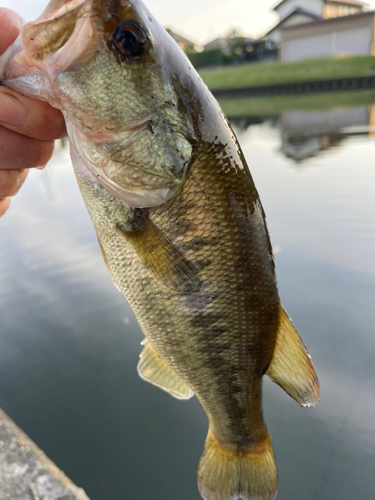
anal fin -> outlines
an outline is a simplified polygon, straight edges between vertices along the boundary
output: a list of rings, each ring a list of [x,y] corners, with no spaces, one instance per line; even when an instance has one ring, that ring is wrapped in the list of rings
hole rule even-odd
[[[302,406],[315,406],[319,400],[319,383],[308,352],[285,310],[282,307],[280,323],[276,344],[272,360],[266,373],[270,378],[274,382],[280,386],[293,398]]]
[[[171,370],[163,360],[162,360],[151,346],[147,340],[143,340],[144,347],[140,355],[140,360],[137,367],[140,377],[148,382],[149,382],[170,393],[170,394],[178,399],[190,399],[194,394],[181,378]]]

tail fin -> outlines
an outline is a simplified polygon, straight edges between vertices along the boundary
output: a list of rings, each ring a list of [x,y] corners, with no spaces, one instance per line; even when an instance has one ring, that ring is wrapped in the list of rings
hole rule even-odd
[[[206,500],[236,500],[240,498],[247,500],[273,500],[277,493],[277,471],[274,459],[271,440],[269,436],[260,444],[254,445],[245,452],[237,453],[233,450],[228,449],[218,442],[209,429],[203,454],[201,458],[198,470],[198,486],[201,496]]]

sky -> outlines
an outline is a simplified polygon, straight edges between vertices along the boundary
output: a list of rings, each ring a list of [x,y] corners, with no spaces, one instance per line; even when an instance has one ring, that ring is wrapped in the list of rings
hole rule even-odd
[[[272,7],[277,4],[278,0],[178,0],[144,0],[149,9],[163,26],[167,27],[198,44],[203,44],[219,36],[224,36],[231,29],[235,28],[246,36],[255,38],[262,35],[277,22],[278,16],[272,12]],[[36,19],[48,4],[48,0],[0,0],[0,6],[11,8],[19,13],[28,21]],[[366,0],[371,9],[375,9],[375,0]]]

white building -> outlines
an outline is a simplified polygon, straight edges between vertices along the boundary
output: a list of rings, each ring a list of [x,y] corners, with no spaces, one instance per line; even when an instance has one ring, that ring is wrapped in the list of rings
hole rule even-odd
[[[319,21],[326,19],[352,15],[363,12],[365,4],[356,0],[283,0],[272,9],[279,14],[279,22],[263,36],[278,45],[281,39],[281,30],[287,27]]]
[[[354,55],[375,55],[375,11],[370,12],[362,12],[358,14],[328,19],[311,23],[286,27],[281,30],[281,41],[279,51],[279,57],[282,62],[293,61],[309,58],[332,57]]]

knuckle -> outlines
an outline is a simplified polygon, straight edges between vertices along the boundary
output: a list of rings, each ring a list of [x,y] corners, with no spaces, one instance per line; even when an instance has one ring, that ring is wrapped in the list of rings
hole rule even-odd
[[[54,143],[51,141],[42,141],[34,139],[25,138],[22,147],[19,153],[14,164],[15,167],[21,169],[26,169],[38,167],[46,164],[50,159],[53,153],[54,147]]]
[[[45,165],[52,156],[54,148],[54,141],[45,141],[34,139],[0,127],[0,168],[4,170],[11,169],[20,170]]]
[[[29,108],[26,135],[29,135],[40,140],[52,140],[61,138],[67,135],[64,119],[61,112],[44,102],[29,100],[27,101]]]
[[[26,179],[28,173],[28,169],[22,170],[11,170],[0,170],[0,201],[4,198],[11,197],[17,194]]]
[[[36,167],[44,165],[51,159],[54,149],[54,141],[34,141],[35,154],[34,155],[32,167]]]

